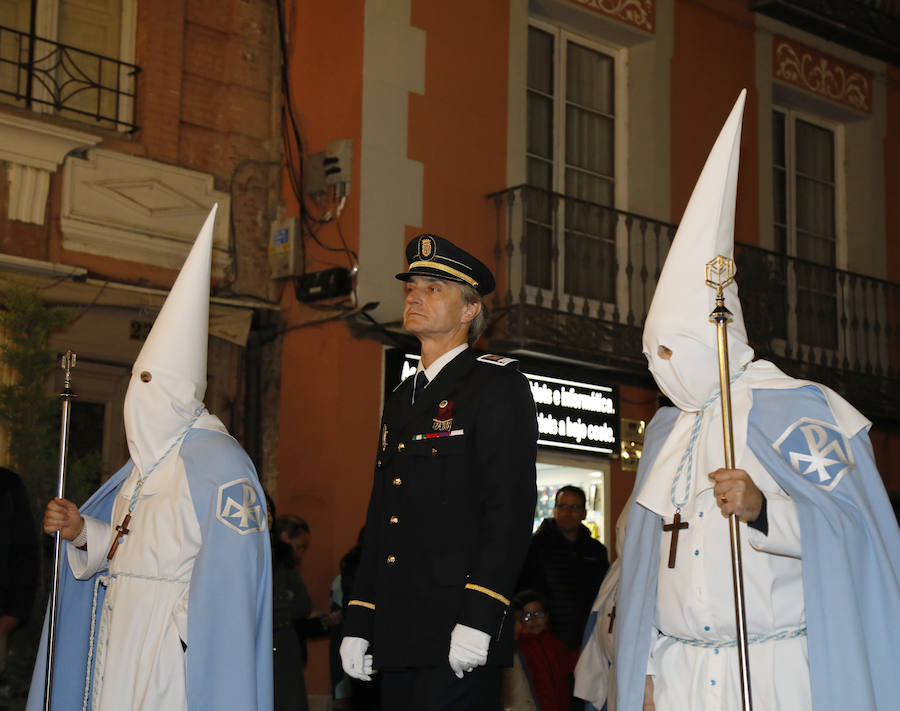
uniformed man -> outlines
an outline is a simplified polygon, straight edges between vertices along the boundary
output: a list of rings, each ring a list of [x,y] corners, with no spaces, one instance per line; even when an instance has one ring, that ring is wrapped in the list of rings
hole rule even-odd
[[[442,237],[423,233],[407,245],[408,271],[396,276],[405,283],[404,327],[421,342],[421,360],[416,375],[405,380],[387,400],[383,414],[361,563],[347,615],[341,653],[344,668],[353,678],[369,679],[374,667],[381,675],[383,710],[497,711],[502,667],[511,663],[513,623],[506,618],[514,586],[529,543],[536,497],[535,468],[537,430],[534,403],[527,381],[511,359],[489,355],[479,356],[468,347],[483,331],[485,315],[482,297],[494,290],[494,277],[484,264]]]

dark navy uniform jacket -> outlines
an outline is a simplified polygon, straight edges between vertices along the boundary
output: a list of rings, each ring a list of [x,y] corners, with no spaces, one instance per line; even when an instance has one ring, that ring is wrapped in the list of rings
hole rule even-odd
[[[368,639],[377,669],[447,665],[451,633],[457,622],[491,634],[488,664],[511,664],[513,620],[508,617],[509,602],[529,545],[536,499],[535,468],[537,430],[534,401],[528,383],[513,361],[478,355],[468,348],[448,363],[411,404],[414,376],[403,382],[385,402],[361,561],[345,621],[344,634]]]

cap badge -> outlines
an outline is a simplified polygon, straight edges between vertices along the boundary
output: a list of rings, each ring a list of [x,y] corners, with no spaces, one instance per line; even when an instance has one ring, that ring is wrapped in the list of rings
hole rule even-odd
[[[420,253],[423,258],[427,259],[431,257],[433,253],[434,249],[433,242],[431,238],[426,237],[421,240],[420,245]]]

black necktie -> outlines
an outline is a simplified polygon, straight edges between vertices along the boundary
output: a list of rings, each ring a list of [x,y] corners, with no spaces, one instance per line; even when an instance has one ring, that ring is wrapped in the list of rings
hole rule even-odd
[[[429,381],[424,370],[417,372],[414,387],[412,401],[414,405],[416,399],[427,385]]]

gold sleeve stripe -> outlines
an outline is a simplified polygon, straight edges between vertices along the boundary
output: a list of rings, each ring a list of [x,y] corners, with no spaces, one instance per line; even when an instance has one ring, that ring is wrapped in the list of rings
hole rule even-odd
[[[480,592],[501,602],[505,605],[509,607],[510,600],[498,593],[487,588],[473,583],[467,583],[464,588]]]
[[[411,270],[415,267],[430,267],[447,273],[457,277],[474,287],[477,287],[478,283],[476,280],[462,272],[446,265],[438,262],[423,260],[413,262],[409,266],[409,270]]]
[[[348,602],[348,606],[355,606],[353,605],[364,607],[373,610],[377,609],[376,608],[375,604],[368,602],[357,600],[351,600]]]

